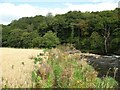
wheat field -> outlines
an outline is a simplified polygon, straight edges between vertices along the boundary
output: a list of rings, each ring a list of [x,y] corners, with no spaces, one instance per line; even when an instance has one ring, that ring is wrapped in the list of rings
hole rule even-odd
[[[34,57],[40,53],[44,51],[41,49],[23,49],[7,48],[0,48],[0,87],[2,87],[6,85],[10,87],[10,88],[15,87],[13,88],[18,87],[23,87],[28,88],[26,87],[31,87],[31,72],[32,72],[34,68],[34,64],[32,59],[30,58]]]

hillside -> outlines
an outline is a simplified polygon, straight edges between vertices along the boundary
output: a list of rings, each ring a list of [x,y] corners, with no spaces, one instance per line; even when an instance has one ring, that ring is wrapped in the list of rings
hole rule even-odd
[[[59,44],[73,44],[76,49],[78,49],[83,52],[88,52],[100,54],[120,54],[120,44],[119,46],[120,40],[120,29],[119,9],[117,8],[114,10],[109,11],[93,12],[83,12],[85,13],[78,11],[69,11],[68,13],[54,16],[50,13],[49,12],[47,16],[36,15],[38,16],[32,17],[25,17],[18,19],[20,20],[15,20],[8,25],[3,25],[2,36],[2,46],[5,47],[25,48],[31,48],[35,47],[42,48],[50,48],[55,47]]]

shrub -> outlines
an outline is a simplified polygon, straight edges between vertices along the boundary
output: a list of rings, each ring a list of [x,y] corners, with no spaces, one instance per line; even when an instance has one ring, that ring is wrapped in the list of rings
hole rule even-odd
[[[60,42],[59,39],[56,35],[56,34],[51,31],[49,31],[43,36],[43,40],[42,43],[43,43],[45,48],[49,48],[56,47],[56,44],[57,46]]]
[[[42,48],[40,47],[44,46],[42,44],[42,37],[37,37],[32,40],[33,46],[34,47]]]

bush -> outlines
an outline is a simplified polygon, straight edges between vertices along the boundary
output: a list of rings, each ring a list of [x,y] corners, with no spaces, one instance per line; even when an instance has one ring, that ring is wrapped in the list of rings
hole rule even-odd
[[[44,40],[42,42],[45,48],[49,48],[56,47],[56,44],[57,46],[60,42],[59,39],[56,35],[56,33],[51,32],[53,31],[48,31],[43,37],[42,39]]]
[[[42,37],[37,37],[32,40],[33,46],[34,47],[42,48],[41,47],[43,46],[42,41]]]

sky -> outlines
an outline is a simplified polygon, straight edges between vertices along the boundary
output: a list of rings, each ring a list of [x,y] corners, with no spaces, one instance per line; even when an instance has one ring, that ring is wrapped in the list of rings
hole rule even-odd
[[[49,12],[53,14],[54,15],[59,14],[63,14],[68,12],[69,11],[75,11],[73,10],[85,12],[87,11],[91,12],[92,11],[98,11],[109,10],[113,10],[118,7],[118,4],[119,0],[0,0],[0,24],[2,24],[6,25],[10,23],[12,22],[10,21],[17,20],[22,17],[29,17],[33,16],[40,15],[46,16]]]

